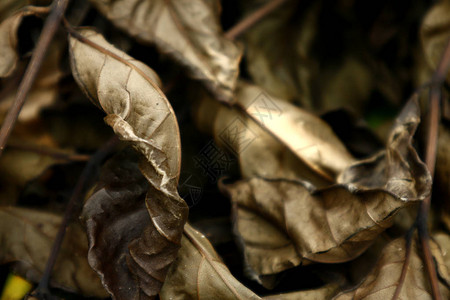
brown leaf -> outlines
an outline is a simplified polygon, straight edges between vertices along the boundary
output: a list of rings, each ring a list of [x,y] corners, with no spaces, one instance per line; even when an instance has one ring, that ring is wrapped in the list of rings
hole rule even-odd
[[[2,242],[0,248],[0,264],[15,262],[17,270],[26,276],[30,281],[38,282],[42,275],[52,246],[61,222],[61,217],[53,214],[23,208],[11,207],[0,207],[0,238]],[[107,295],[98,277],[88,264],[86,259],[87,245],[84,230],[77,224],[72,224],[68,230],[54,269],[51,284],[56,287],[83,294],[87,296],[106,297]]]
[[[396,289],[398,287],[406,253],[406,242],[404,238],[400,238],[393,241],[382,251],[380,259],[375,267],[363,282],[355,289],[338,295],[334,300],[355,299],[392,299]],[[425,271],[420,252],[421,251],[415,238],[413,238],[411,246],[410,260],[398,299],[433,299],[431,292],[431,288],[429,285],[429,280]],[[447,300],[450,296],[449,290],[440,284],[442,296]]]
[[[186,224],[181,242],[182,246],[179,252],[178,257],[172,265],[170,269],[160,294],[161,299],[221,299],[225,300],[232,299],[261,299],[257,295],[247,288],[234,278],[204,235],[195,230],[188,224]]]
[[[254,178],[223,186],[230,194],[233,204],[235,231],[243,248],[246,262],[257,276],[277,273],[300,264],[304,260],[328,263],[348,261],[358,256],[369,247],[376,237],[388,227],[392,225],[393,217],[399,209],[413,201],[422,200],[429,194],[431,181],[429,173],[411,145],[411,138],[419,121],[417,105],[414,101],[408,104],[398,119],[398,124],[393,128],[387,149],[371,158],[349,167],[344,173],[352,175],[352,181],[316,190],[309,182],[281,179]]]
[[[168,267],[175,257],[180,244],[183,227],[187,218],[188,209],[186,203],[178,196],[177,187],[180,169],[180,140],[176,118],[168,101],[158,86],[159,78],[150,68],[109,44],[101,35],[89,29],[84,29],[71,33],[70,48],[72,71],[77,82],[92,102],[107,113],[105,120],[120,138],[128,142],[142,155],[139,168],[150,184],[145,201],[150,224],[129,246],[130,258],[127,263],[137,282],[138,289],[125,289],[121,286],[112,285],[106,276],[117,276],[117,274],[104,274],[104,282],[109,291],[118,299],[134,299],[151,298],[157,294],[165,276]],[[109,197],[104,190],[100,190],[100,198]],[[103,212],[100,209],[89,213],[93,215]],[[161,264],[158,254],[166,255]],[[89,233],[97,237],[97,231]],[[91,236],[91,247],[95,245]],[[96,230],[95,226],[89,230]]]
[[[212,129],[218,144],[229,148],[239,156],[243,177],[259,176],[276,178],[277,173],[281,175],[280,168],[296,174],[287,178],[302,178],[320,182],[319,177],[331,180],[355,160],[352,157],[327,124],[319,118],[304,110],[277,98],[270,97],[263,89],[253,85],[240,83],[236,92],[237,104],[241,109],[232,109],[222,106],[215,108],[216,113],[210,113],[215,105],[205,98],[198,109],[197,118],[200,128]],[[300,161],[295,165],[304,165],[300,168],[294,168],[291,163],[296,160]]]
[[[425,55],[425,58],[430,68],[434,70],[437,66],[442,55],[448,40],[450,37],[450,30],[448,26],[450,19],[450,1],[443,0],[438,2],[428,11],[423,20],[420,30],[420,36],[422,44],[422,48]],[[449,74],[446,81],[450,80]]]
[[[335,284],[329,284],[325,286],[317,289],[300,291],[287,293],[283,294],[274,295],[263,297],[264,300],[295,300],[299,299],[304,300],[318,300],[331,299],[337,293],[339,289],[339,285]]]
[[[15,71],[19,58],[17,51],[18,39],[18,35],[17,37],[19,27],[24,17],[36,14],[39,9],[38,7],[28,6],[13,15],[4,20],[0,25],[0,50],[2,54],[0,57],[0,78],[8,77]]]
[[[107,1],[91,0],[94,5],[109,19],[117,26],[142,42],[155,44],[159,50],[169,55],[188,68],[192,77],[203,81],[206,85],[220,100],[231,101],[239,70],[239,64],[242,52],[233,42],[224,38],[220,24],[220,2],[216,0],[202,1],[204,0],[184,1],[159,0]]]

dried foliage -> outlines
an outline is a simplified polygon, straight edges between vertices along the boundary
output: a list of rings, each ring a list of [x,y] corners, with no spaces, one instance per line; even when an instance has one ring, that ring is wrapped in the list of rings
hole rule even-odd
[[[450,298],[450,184],[448,80],[450,1],[419,1],[414,5],[401,1],[333,1],[254,0],[250,1],[186,0],[79,0],[43,0],[22,1],[0,0],[0,238],[0,284],[10,271],[36,284],[33,296],[39,299],[186,299],[440,299]],[[20,115],[14,113],[24,96],[28,97]]]

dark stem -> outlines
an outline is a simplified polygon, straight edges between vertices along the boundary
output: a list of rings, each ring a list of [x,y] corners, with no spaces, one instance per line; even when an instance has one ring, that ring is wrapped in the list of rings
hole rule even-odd
[[[405,259],[403,265],[401,274],[399,279],[399,283],[396,288],[395,292],[392,298],[392,300],[397,300],[400,294],[405,280],[409,265],[411,254],[411,247],[413,235],[415,231],[415,226],[412,226],[406,235],[405,240]]]
[[[450,39],[449,39],[443,54],[436,70],[432,78],[432,83],[430,91],[428,119],[428,126],[426,142],[425,157],[425,162],[432,176],[434,176],[434,173],[436,161],[437,145],[439,129],[440,117],[441,86],[444,82],[450,66]],[[434,299],[442,299],[439,289],[436,268],[431,252],[429,244],[430,237],[427,223],[431,202],[431,194],[421,204],[417,219],[417,224],[420,242],[421,241],[424,260],[431,285]]]
[[[240,21],[225,33],[225,37],[229,39],[234,40],[240,36],[243,33],[253,26],[267,15],[272,12],[281,5],[287,1],[285,0],[273,0],[264,5],[253,12]]]
[[[19,86],[14,102],[8,112],[0,129],[0,156],[3,151],[20,112],[25,102],[27,96],[36,78],[38,72],[41,66],[48,48],[59,26],[69,2],[69,0],[55,0],[52,10],[45,22],[44,26],[35,49],[34,50],[29,65],[28,65],[23,78]]]
[[[50,253],[43,275],[39,283],[37,289],[32,293],[39,297],[45,296],[49,294],[48,286],[52,270],[56,262],[66,231],[68,223],[72,218],[75,212],[75,206],[79,203],[87,183],[94,172],[105,158],[111,154],[115,149],[119,142],[118,138],[115,136],[106,143],[93,154],[84,169],[73,191],[70,199],[67,205],[63,219],[61,223]]]

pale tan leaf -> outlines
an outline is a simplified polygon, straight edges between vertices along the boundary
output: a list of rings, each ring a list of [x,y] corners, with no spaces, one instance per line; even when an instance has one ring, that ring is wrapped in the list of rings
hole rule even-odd
[[[209,89],[222,101],[231,101],[239,70],[239,64],[242,52],[234,43],[224,37],[220,25],[220,3],[216,0],[149,0],[113,1],[91,0],[94,5],[109,19],[117,26],[142,42],[155,44],[159,50],[169,55],[188,68],[191,76],[204,82]]]
[[[101,274],[108,289],[117,299],[152,299],[158,293],[170,263],[175,259],[180,243],[183,228],[187,218],[188,209],[186,203],[179,196],[177,190],[180,168],[180,139],[175,115],[167,99],[158,86],[159,78],[150,68],[109,44],[101,35],[89,29],[83,29],[77,32],[71,32],[70,48],[72,71],[77,82],[92,102],[102,109],[107,114],[105,120],[122,140],[129,142],[141,155],[140,170],[150,184],[145,201],[148,215],[151,221],[139,237],[134,239],[129,247],[130,259],[126,262],[136,281],[138,289],[128,289],[108,283],[119,272],[104,273],[93,264],[94,268]],[[159,251],[168,246],[172,250],[171,260],[165,260],[164,265],[158,265],[158,257],[149,254],[148,243],[157,243]],[[107,201],[112,197],[106,190],[100,189],[97,201]],[[92,218],[101,213],[94,205],[90,212]],[[103,232],[93,231],[94,237]],[[101,261],[102,257],[97,255],[96,259]],[[91,229],[96,230],[95,223]]]
[[[46,264],[52,246],[61,222],[61,217],[53,214],[23,208],[11,207],[0,207],[0,238],[2,242],[0,248],[0,260],[2,264],[10,262],[17,264],[17,269],[29,279],[35,282],[39,281]],[[51,284],[56,287],[83,294],[87,296],[106,297],[107,293],[102,286],[99,278],[87,263],[87,243],[85,233],[78,224],[72,224],[69,228],[53,272]]]
[[[308,112],[284,101],[270,96],[262,89],[251,84],[240,83],[236,92],[237,104],[238,108],[231,109],[214,103],[206,97],[202,99],[197,114],[197,121],[201,129],[208,130],[214,135],[218,144],[229,148],[238,155],[241,163],[241,169],[244,177],[261,176],[275,178],[301,178],[320,183],[319,177],[332,181],[336,175],[343,171],[354,159],[325,122]],[[294,172],[295,175],[286,177],[281,175],[280,168],[287,172]]]
[[[404,238],[400,238],[393,241],[384,248],[377,264],[367,277],[356,289],[349,291],[343,293],[334,298],[335,300],[354,299],[376,300],[377,299],[392,299],[393,296],[399,284],[402,270],[405,261],[406,253],[406,242]],[[422,260],[419,246],[415,238],[413,238],[411,246],[410,260],[406,271],[406,275],[401,287],[400,293],[397,299],[401,300],[414,299],[433,299],[429,282]],[[440,284],[440,288],[443,299],[449,299],[450,295],[449,290]]]
[[[182,244],[178,257],[172,265],[166,279],[160,294],[161,300],[170,299],[221,299],[225,300],[232,299],[261,299],[257,295],[240,283],[229,271],[205,236],[194,229],[188,224],[186,224],[181,242]]]

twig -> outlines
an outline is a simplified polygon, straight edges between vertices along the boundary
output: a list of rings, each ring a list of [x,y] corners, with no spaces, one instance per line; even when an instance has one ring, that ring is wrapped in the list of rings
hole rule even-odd
[[[36,78],[38,72],[41,66],[48,48],[56,32],[70,0],[55,0],[53,9],[47,18],[35,49],[34,49],[32,57],[21,82],[18,89],[15,100],[7,114],[0,130],[0,155],[1,155],[21,110],[25,102],[27,96]]]
[[[273,0],[264,5],[256,10],[252,13],[240,21],[225,33],[225,37],[229,39],[234,40],[237,38],[243,33],[253,26],[267,15],[269,14],[281,5],[287,1],[285,0]]]
[[[405,280],[408,269],[409,264],[411,255],[411,250],[412,240],[415,230],[415,226],[414,226],[412,227],[411,227],[407,234],[405,238],[405,259],[403,264],[402,271],[400,276],[398,285],[397,286],[394,294],[392,298],[392,300],[397,300],[399,296],[403,286],[403,284]]]
[[[447,73],[450,67],[450,39],[449,39],[443,54],[436,70],[432,78],[430,93],[428,120],[428,127],[426,143],[425,160],[427,166],[432,176],[434,175],[436,160],[437,144],[440,119],[441,86],[445,80]],[[420,242],[421,241],[424,260],[429,277],[432,289],[434,299],[438,300],[442,299],[439,289],[436,268],[431,252],[429,244],[429,239],[430,239],[427,222],[431,203],[431,194],[421,204],[417,219],[417,224]]]
[[[20,143],[9,142],[7,145],[8,148],[13,149],[24,151],[37,153],[45,156],[49,156],[55,159],[61,160],[74,161],[87,161],[90,159],[90,155],[73,153],[68,153],[61,150],[48,148],[38,145],[18,144]]]
[[[75,208],[81,197],[86,185],[94,171],[102,161],[114,151],[119,142],[118,138],[115,136],[95,152],[83,170],[83,171],[76,185],[66,208],[65,213],[54,242],[47,262],[45,270],[36,290],[33,293],[34,296],[42,298],[49,294],[48,286],[52,270],[56,262],[66,231],[68,224],[74,214]]]

